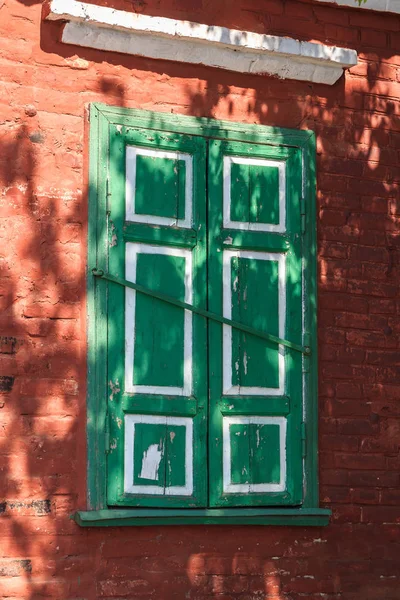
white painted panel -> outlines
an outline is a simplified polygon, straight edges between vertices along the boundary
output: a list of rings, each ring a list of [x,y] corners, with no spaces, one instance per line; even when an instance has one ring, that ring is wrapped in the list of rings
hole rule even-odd
[[[191,496],[193,493],[193,419],[185,417],[177,417],[127,414],[125,418],[124,468],[124,492],[129,494],[146,495]],[[184,426],[186,431],[185,444],[185,486],[169,486],[164,487],[148,485],[134,485],[134,445],[135,427],[136,423]],[[158,450],[146,466],[147,455],[142,462],[142,471],[146,470],[146,477],[150,474],[150,479],[155,479],[153,476],[157,468],[157,459],[159,464],[162,458],[162,452]]]
[[[231,261],[233,257],[240,258],[273,261],[278,262],[279,333],[278,337],[285,339],[286,317],[286,258],[284,254],[249,251],[223,250],[223,316],[228,319],[232,319]],[[233,386],[232,381],[232,326],[223,324],[223,395],[246,395],[281,396],[284,394],[285,368],[285,348],[281,345],[278,346],[279,356],[278,366],[279,370],[279,388],[240,386]]]
[[[135,350],[135,326],[136,290],[126,288],[125,297],[125,393],[158,394],[188,396],[192,395],[192,366],[193,344],[193,324],[192,313],[188,310],[184,310],[184,350],[183,354],[184,366],[183,372],[184,382],[184,387],[133,385],[133,374]],[[185,303],[193,304],[193,296],[192,250],[175,248],[128,242],[126,246],[126,280],[136,283],[137,254],[144,254],[167,255],[185,258]]]
[[[232,156],[224,156],[223,161],[223,227],[226,228],[240,230],[257,231],[283,233],[286,229],[286,166],[284,161],[280,161]],[[278,168],[279,172],[279,224],[255,223],[236,221],[232,221],[230,217],[231,211],[231,164],[238,164]]]
[[[75,0],[52,0],[45,19],[70,21],[63,30],[62,39],[64,43],[135,55],[204,65],[248,73],[261,74],[268,73],[279,77],[327,84],[332,85],[341,77],[344,68],[357,64],[357,54],[354,50],[310,42],[303,42],[291,38],[267,35],[192,22],[156,17],[89,4]]]
[[[243,416],[234,417],[223,417],[223,492],[228,494],[247,493],[274,492],[282,492],[286,490],[287,469],[286,446],[286,439],[287,421],[285,417]],[[279,483],[243,484],[231,484],[231,455],[230,432],[230,426],[239,424],[246,425],[250,424],[267,425],[279,425],[280,431],[280,479]]]
[[[186,228],[192,227],[193,181],[193,158],[191,154],[173,151],[168,151],[132,146],[127,146],[126,151],[126,220],[129,221],[154,225],[176,226]],[[185,219],[177,219],[151,215],[139,214],[135,212],[136,169],[136,159],[138,155],[156,158],[161,158],[173,160],[181,160],[185,162],[185,169],[186,173],[185,182]]]

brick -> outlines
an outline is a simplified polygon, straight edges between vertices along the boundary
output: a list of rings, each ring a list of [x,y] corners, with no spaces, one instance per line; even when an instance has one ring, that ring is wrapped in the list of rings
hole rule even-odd
[[[362,346],[365,348],[369,348],[373,347],[378,348],[391,348],[396,347],[397,343],[396,339],[390,335],[385,335],[383,331],[381,333],[362,330],[350,330],[346,332],[346,339],[350,344]]]
[[[337,435],[322,435],[320,441],[322,450],[330,450],[350,452],[358,452],[359,442],[357,438],[351,436]]]
[[[385,489],[387,490],[382,490],[380,493],[380,504],[385,505],[392,505],[399,506],[400,504],[400,491],[397,489]]]
[[[376,427],[370,421],[357,418],[352,419],[340,419],[337,425],[337,430],[339,434],[350,435],[361,435],[359,436],[370,435],[376,431]]]
[[[375,12],[369,13],[366,11],[352,11],[349,15],[349,21],[352,26],[366,28],[365,35],[367,35],[371,32],[367,29],[376,29],[385,31],[399,31],[399,26],[398,19],[388,14],[380,14]]]
[[[362,510],[362,522],[370,522],[377,523],[381,522],[396,523],[400,523],[400,512],[398,507],[386,506],[365,506]]]
[[[365,47],[380,48],[385,48],[388,43],[388,37],[386,33],[381,31],[361,31],[361,42]]]
[[[378,504],[380,496],[378,491],[369,489],[356,488],[350,490],[351,501],[357,504],[364,505],[362,504],[370,505],[374,505]]]
[[[343,27],[336,25],[330,24],[326,24],[325,27],[326,38],[329,40],[339,40],[346,43],[353,44],[357,44],[359,37],[359,31],[356,29],[348,27]]]
[[[388,488],[397,487],[399,482],[399,474],[394,472],[384,471],[359,471],[353,470],[349,477],[349,482],[351,486],[357,487]]]
[[[339,327],[355,329],[365,329],[382,330],[386,327],[388,322],[387,318],[379,316],[368,314],[363,314],[349,313],[338,313],[335,318],[335,325]]]
[[[335,466],[338,468],[344,468],[352,470],[354,469],[361,470],[359,469],[374,470],[384,470],[386,466],[385,457],[381,455],[361,454],[343,454],[335,453]]]

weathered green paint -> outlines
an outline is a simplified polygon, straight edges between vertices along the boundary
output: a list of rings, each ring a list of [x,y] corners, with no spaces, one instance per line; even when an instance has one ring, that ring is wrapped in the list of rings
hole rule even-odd
[[[254,223],[275,224],[279,223],[279,196],[278,192],[279,178],[279,173],[278,168],[266,166],[261,166],[233,163],[231,169],[231,184],[232,198],[230,216],[233,221],[241,221]]]
[[[184,378],[183,368],[184,358],[184,311],[177,307],[166,303],[156,298],[137,293],[136,299],[135,322],[135,347],[139,349],[134,356],[133,383],[138,385],[157,386],[175,386],[182,387]],[[181,257],[149,254],[139,254],[137,258],[137,269],[136,280],[138,284],[159,292],[164,291],[182,301],[185,297],[185,259]]]
[[[225,318],[217,314],[181,301],[169,295],[159,292],[155,289],[150,289],[149,287],[140,285],[121,278],[116,277],[96,268],[91,271],[95,277],[99,277],[127,288],[133,289],[143,294],[167,303],[190,311],[194,313],[222,324],[226,324],[236,329],[275,344],[280,344],[287,347],[302,353],[309,354],[310,349],[291,342],[282,338],[264,332],[234,320]]]
[[[209,306],[212,311],[221,312],[223,308],[223,258],[226,245],[221,243],[221,233],[223,229],[224,157],[228,156],[285,161],[286,175],[286,238],[290,247],[282,254],[286,263],[283,285],[286,293],[285,334],[293,343],[302,344],[302,259],[300,209],[302,187],[301,178],[301,154],[297,149],[211,140],[209,147]],[[209,453],[210,477],[215,483],[210,489],[210,506],[237,506],[294,505],[301,504],[303,497],[303,476],[301,451],[302,395],[301,355],[287,348],[285,352],[285,391],[275,397],[274,414],[287,418],[286,451],[282,441],[281,448],[286,466],[286,486],[284,490],[224,491],[223,464],[230,464],[227,443],[223,444],[223,429],[226,416],[221,409],[221,397],[227,384],[223,376],[223,340],[221,328],[214,323],[209,324],[210,379],[210,402]],[[267,238],[262,231],[247,231],[240,251],[247,252],[255,245],[250,239],[258,239],[257,251],[249,255],[229,257],[228,270],[231,280],[224,285],[231,285],[233,317],[243,323],[251,323],[259,329],[278,334],[278,307],[281,303],[278,293],[278,256],[272,261],[267,241],[282,234],[270,232]],[[240,416],[240,397],[246,401],[246,419],[259,416],[257,395],[263,397],[267,411],[269,393],[261,388],[269,388],[278,392],[278,367],[279,347],[263,344],[252,336],[232,332],[232,386],[237,388],[235,417]],[[259,446],[249,447],[249,465],[241,464],[233,474],[234,454],[241,456],[243,450],[231,446],[231,485],[239,474],[251,470],[263,471],[263,466],[254,467],[255,458],[268,462],[268,452],[277,456],[277,440],[271,442],[271,448],[261,457]],[[243,181],[240,192],[246,196]],[[253,455],[253,465],[250,469],[250,455]],[[251,439],[238,445],[251,444]],[[281,401],[281,412],[276,411]],[[246,436],[246,428],[240,435]],[[286,401],[289,397],[289,411]],[[224,401],[226,406],[229,396]]]
[[[193,248],[197,242],[197,232],[193,229],[185,229],[177,227],[154,225],[150,228],[145,224],[126,222],[123,229],[124,240],[134,242],[143,242],[153,244],[167,244],[174,247]]]
[[[123,510],[119,509],[91,511],[77,511],[73,517],[80,526],[87,527],[138,526],[177,525],[257,525],[300,526],[315,526],[319,527],[328,525],[331,513],[329,509],[276,508],[266,509],[253,508],[249,509],[242,508],[238,509],[194,509],[190,510],[162,509],[133,509]]]
[[[180,248],[185,248],[184,241],[188,239],[193,258],[193,296],[196,303],[201,308],[206,306],[205,273],[205,142],[200,138],[176,134],[153,133],[139,129],[129,129],[111,126],[109,132],[111,149],[109,160],[109,206],[114,238],[109,245],[109,270],[119,278],[125,278],[125,250],[128,243],[134,243],[136,224],[141,238],[147,229],[147,239],[142,246],[136,246],[136,283],[152,291],[153,295],[135,294],[135,350],[133,360],[133,378],[128,385],[147,386],[132,393],[125,386],[125,314],[127,310],[124,287],[103,282],[104,289],[108,284],[109,311],[108,316],[108,364],[110,431],[110,446],[108,454],[108,504],[134,506],[204,506],[206,502],[207,473],[200,467],[206,460],[207,408],[206,322],[193,314],[193,395],[196,405],[187,395],[179,397],[171,390],[171,413],[193,417],[193,474],[194,494],[184,496],[163,494],[126,492],[124,485],[125,415],[161,414],[157,392],[153,394],[149,388],[179,388],[183,386],[184,372],[184,309],[158,300],[155,295],[162,291],[179,303],[185,299],[186,259],[182,256],[158,254],[154,247],[151,254],[145,253],[153,226],[141,223],[127,222],[125,216],[126,147],[130,145],[151,149],[182,152],[192,155],[194,175],[192,232],[196,233],[194,246],[192,235],[181,234]],[[185,443],[180,430],[169,432],[176,436],[174,443],[168,438],[166,426],[155,423],[142,424],[134,426],[133,469],[133,486],[170,487],[169,481],[179,481],[185,458]],[[156,211],[152,207],[160,193],[165,206],[161,210],[161,216],[170,216],[169,211],[182,191],[181,165],[176,170],[176,161],[150,158],[137,164],[135,184],[142,187],[142,192],[154,196],[148,200],[153,215]],[[149,455],[151,451],[160,462],[153,478],[140,477]],[[165,228],[157,227],[157,248],[163,251],[176,247],[169,234],[164,237]],[[163,181],[167,173],[167,187],[163,189]],[[147,204],[140,203],[144,210]],[[127,229],[131,235],[127,240]],[[168,454],[171,449],[173,460]],[[176,215],[181,216],[177,208]]]
[[[184,161],[138,155],[136,161],[136,195],[135,212],[139,214],[181,219],[185,219],[185,165]]]
[[[117,240],[117,245],[112,247],[112,252],[123,241],[141,241],[183,247],[195,247],[197,232],[196,228],[182,232],[172,228],[154,227],[150,230],[144,224],[120,223],[111,209],[109,233],[106,228],[107,192],[107,158],[112,137],[109,133],[114,123],[128,138],[135,129],[151,130],[156,144],[167,143],[168,131],[176,141],[176,132],[225,140],[259,143],[279,152],[275,156],[285,156],[293,150],[297,158],[298,177],[294,184],[298,186],[303,160],[304,173],[297,190],[304,189],[300,212],[304,214],[305,231],[300,243],[301,251],[288,260],[292,276],[300,267],[304,268],[306,293],[305,332],[299,343],[312,348],[312,358],[300,358],[293,366],[296,372],[299,362],[305,372],[305,407],[307,438],[305,465],[306,482],[303,506],[312,507],[318,505],[317,457],[316,370],[316,302],[315,205],[314,138],[311,132],[285,130],[210,120],[166,115],[93,105],[91,109],[89,212],[89,253],[88,306],[89,323],[88,386],[88,506],[93,509],[106,507],[105,488],[106,476],[104,467],[106,414],[104,398],[113,393],[109,388],[105,362],[106,332],[102,326],[107,312],[105,283],[90,276],[90,269],[95,266],[121,276],[120,270],[114,273],[107,263],[108,248],[105,242]],[[252,516],[261,524],[288,524],[292,518],[294,524],[327,524],[329,511],[311,511],[286,509],[266,510],[240,508],[233,517],[230,509],[212,510],[190,511],[188,518],[186,512],[172,510],[116,510],[79,513],[76,518],[80,524],[142,524],[144,516],[146,524],[167,523],[229,523],[251,523]],[[223,230],[217,242],[227,248],[245,248],[262,250],[266,247],[272,252],[292,252],[292,240],[285,234],[263,233],[263,241],[247,231]],[[119,401],[120,410],[129,410],[145,405],[146,398],[139,395],[130,399],[122,397]],[[169,399],[163,399],[162,414],[193,415],[194,405],[187,412],[179,410],[179,399],[175,399],[170,413],[163,411]],[[274,397],[274,407],[268,415],[287,414],[289,398],[292,411],[293,395],[289,393],[283,400],[280,414]],[[204,331],[204,319],[195,318],[196,327]],[[245,398],[247,409],[241,414],[250,414],[248,400],[257,403],[257,398]],[[206,414],[207,406],[200,403],[200,412]],[[298,290],[294,286],[290,291],[297,294]],[[118,147],[111,144],[111,153]],[[297,411],[298,399],[293,398]],[[204,445],[204,435],[198,442]],[[200,282],[200,288],[204,289],[204,282]],[[111,430],[115,421],[111,418]],[[238,403],[233,396],[231,402]]]
[[[232,311],[233,319],[279,338],[278,310],[279,306],[278,289],[278,262],[234,257],[231,261],[231,279]],[[278,350],[276,344],[266,343],[259,338],[233,329],[232,334],[232,384],[238,386],[257,386],[275,388],[279,387]]]

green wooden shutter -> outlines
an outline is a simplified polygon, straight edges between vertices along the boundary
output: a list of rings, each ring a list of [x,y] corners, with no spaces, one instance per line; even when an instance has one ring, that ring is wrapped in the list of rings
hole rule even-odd
[[[108,377],[109,385],[108,408],[109,444],[108,457],[108,504],[115,505],[180,507],[206,505],[207,473],[204,467],[206,463],[207,407],[206,320],[188,311],[115,284],[108,284]],[[109,273],[189,303],[206,308],[206,268],[205,187],[206,164],[205,142],[202,138],[112,125],[109,140]]]
[[[298,344],[302,344],[302,266],[301,243],[301,154],[297,149],[231,142],[210,141],[208,178],[209,202],[209,309],[214,312]],[[263,340],[225,325],[209,322],[210,426],[209,431],[210,506],[248,506],[298,504],[302,502],[302,454],[301,435],[302,413],[302,353]]]

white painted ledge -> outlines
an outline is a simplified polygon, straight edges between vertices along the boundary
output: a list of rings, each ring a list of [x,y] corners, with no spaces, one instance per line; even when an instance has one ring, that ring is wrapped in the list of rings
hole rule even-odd
[[[209,66],[247,73],[275,75],[282,78],[301,80],[332,85],[340,78],[344,69],[357,64],[357,54],[354,50],[295,40],[291,38],[266,35],[185,21],[143,15],[85,3],[74,0],[52,0],[48,6],[46,19],[68,21],[61,36],[64,43],[156,59],[162,59]]]
[[[354,0],[315,0],[315,1],[346,6],[354,8],[368,9],[376,11],[387,12],[395,13],[400,14],[400,0],[367,0],[367,2],[360,5]]]

